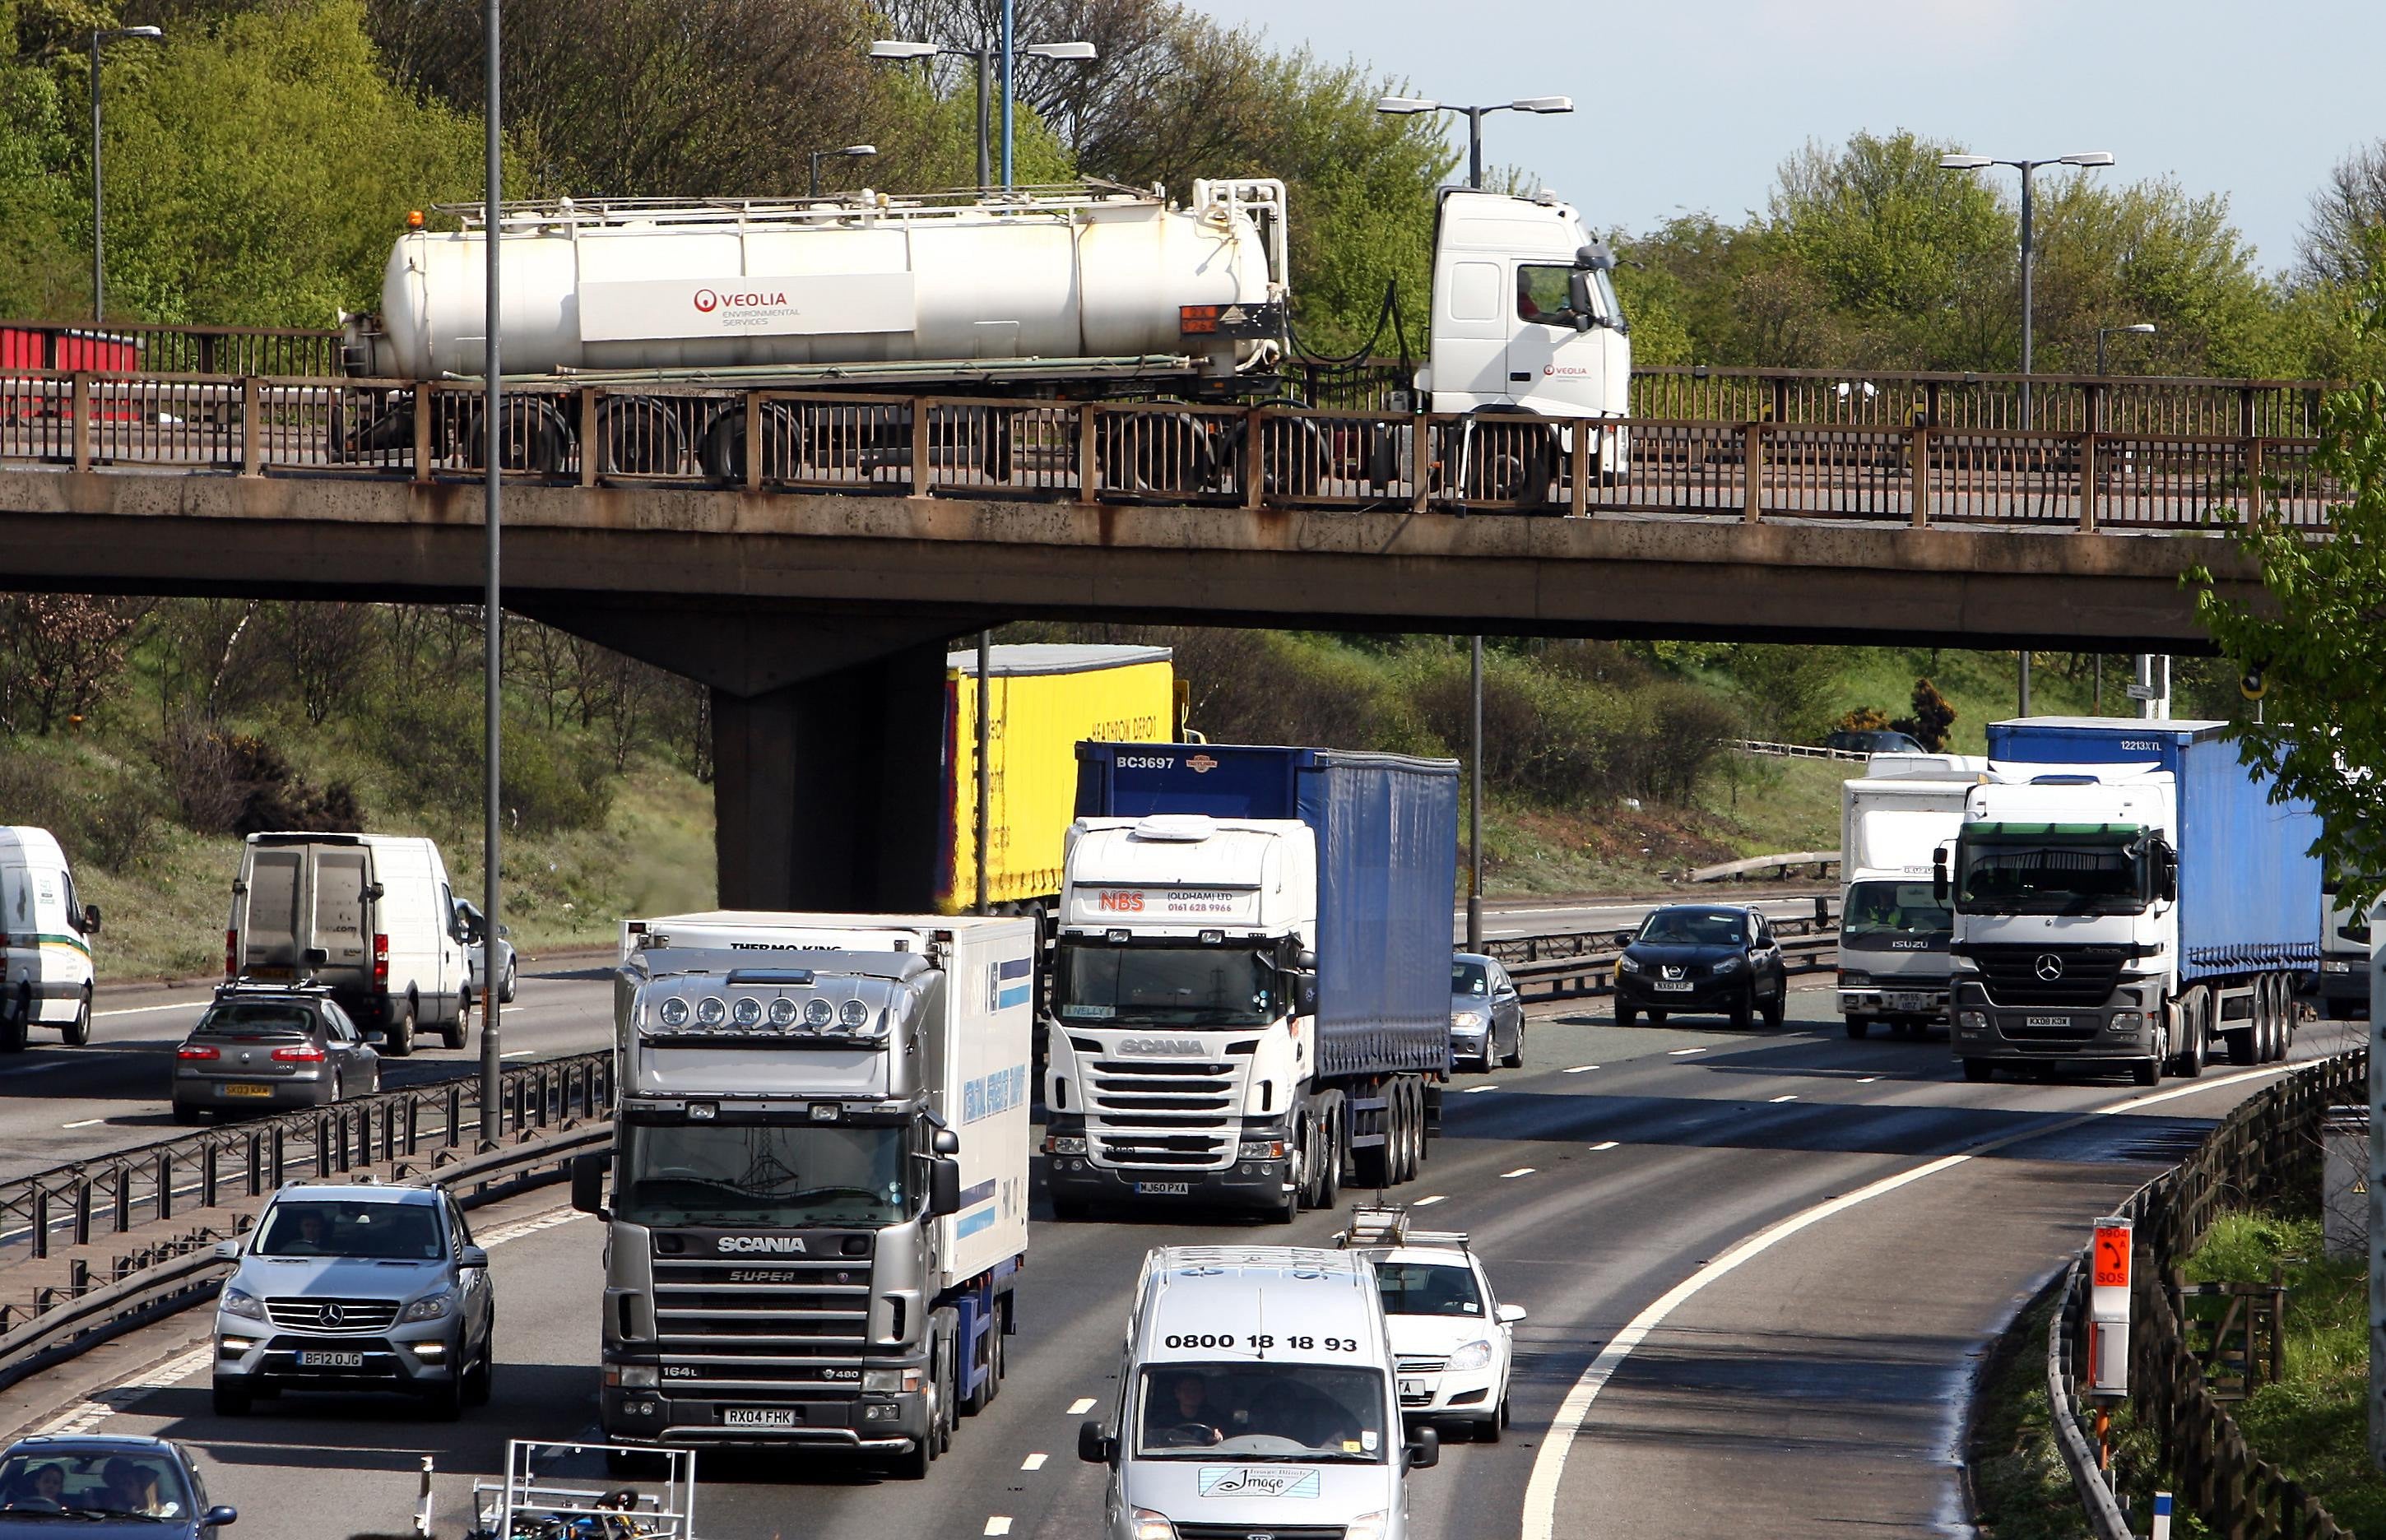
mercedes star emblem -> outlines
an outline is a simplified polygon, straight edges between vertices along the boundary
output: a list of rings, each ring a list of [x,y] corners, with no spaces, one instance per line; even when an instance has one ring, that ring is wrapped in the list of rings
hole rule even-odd
[[[345,1317],[344,1308],[335,1302],[322,1306],[320,1320],[324,1325],[335,1327],[343,1323]]]
[[[2061,958],[2053,954],[2041,954],[2036,958],[2035,967],[2036,976],[2042,982],[2053,982],[2062,977],[2064,970]]]

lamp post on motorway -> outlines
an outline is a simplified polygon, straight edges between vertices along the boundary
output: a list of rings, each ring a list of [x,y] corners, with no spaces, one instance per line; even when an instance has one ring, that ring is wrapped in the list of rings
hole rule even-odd
[[[982,190],[994,185],[989,116],[992,98],[990,78],[997,59],[1002,56],[999,44],[961,49],[930,43],[906,40],[880,40],[873,43],[869,56],[874,59],[900,61],[950,56],[974,59],[976,69],[977,141],[977,184]],[[1084,62],[1098,58],[1098,51],[1091,42],[1074,41],[1050,44],[1029,44],[1014,50],[1030,57]],[[1011,180],[1008,88],[1005,94],[1005,143],[1002,186],[1010,186]]]
[[[871,144],[856,144],[832,149],[809,152],[810,169],[808,195],[816,198],[820,192],[820,169],[823,159],[844,157],[860,158],[873,157],[878,153],[876,147]]]
[[[2154,323],[2134,323],[2126,325],[2101,327],[2096,330],[2096,373],[2100,379],[2107,374],[2106,337],[2112,334],[2154,335],[2157,329]],[[2156,666],[2153,655],[2140,655],[2136,672],[2141,682],[2154,679]],[[2098,389],[2095,397],[2097,419],[2094,427],[2099,432],[2104,429],[2108,406],[2103,391]],[[2101,657],[2099,657],[2098,698],[2101,710]],[[2162,668],[2166,674],[2166,659]]]
[[[1482,951],[1482,910],[1483,860],[1481,848],[1483,637],[1476,633],[1470,638],[1470,770],[1469,861],[1467,904],[1467,950]],[[1388,96],[1376,100],[1375,110],[1385,115],[1412,116],[1442,111],[1464,116],[1468,126],[1468,188],[1480,191],[1483,183],[1482,119],[1489,113],[1505,110],[1548,115],[1571,113],[1575,106],[1570,97],[1561,95],[1514,99],[1506,103],[1464,106],[1446,104],[1437,99]]]
[[[1996,166],[2010,166],[2019,170],[2021,186],[2019,236],[2022,323],[2021,344],[2022,399],[2025,431],[2029,425],[2031,389],[2028,377],[2033,369],[2032,334],[2033,231],[2033,174],[2036,169],[2054,164],[2086,169],[2114,166],[2116,157],[2109,152],[2098,151],[2034,159],[2007,159],[1959,154],[1943,155],[1939,163],[1940,169],[1973,170]]]
[[[492,1146],[502,1139],[500,983],[496,970],[500,921],[502,613],[500,590],[502,419],[500,269],[502,182],[500,69],[500,0],[484,0],[485,242],[483,454],[484,457],[484,871],[482,1002],[483,1015],[479,1066],[482,1141]]]
[[[104,44],[118,39],[162,41],[162,30],[154,25],[93,31],[89,35],[90,54],[90,98],[92,120],[92,157],[93,270],[94,286],[93,319],[95,325],[104,322],[104,289],[101,59]]]
[[[2099,377],[2107,375],[2106,337],[2112,334],[2154,335],[2158,328],[2153,323],[2134,323],[2126,325],[2101,327],[2096,330],[2096,372]]]

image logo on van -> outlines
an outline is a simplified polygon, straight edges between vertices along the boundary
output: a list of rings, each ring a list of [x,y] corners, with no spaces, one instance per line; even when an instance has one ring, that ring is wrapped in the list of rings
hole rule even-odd
[[[1203,1496],[1241,1496],[1314,1499],[1321,1495],[1321,1471],[1314,1468],[1224,1467],[1202,1467],[1198,1471],[1198,1495]]]

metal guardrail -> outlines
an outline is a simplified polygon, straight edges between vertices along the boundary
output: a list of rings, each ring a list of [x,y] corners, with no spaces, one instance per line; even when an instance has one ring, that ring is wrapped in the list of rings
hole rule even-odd
[[[1551,999],[1587,997],[1612,993],[1614,966],[1623,949],[1614,944],[1615,931],[1600,931],[1492,939],[1485,942],[1485,953],[1502,963],[1524,996]],[[1797,974],[1836,967],[1839,900],[1834,895],[1816,896],[1813,916],[1773,920],[1789,971]]]
[[[1862,763],[1869,759],[1869,755],[1862,751],[1838,749],[1815,745],[1752,740],[1734,740],[1727,745],[1744,752],[1767,756],[1806,757]]]
[[[240,1233],[260,1203],[288,1180],[374,1172],[385,1179],[473,1186],[517,1185],[610,1136],[612,1058],[606,1051],[507,1069],[496,1138],[482,1145],[477,1082],[467,1079],[389,1092],[320,1109],[281,1115],[88,1159],[0,1185],[0,1385],[164,1307],[180,1308],[214,1284],[212,1245]]]
[[[1687,882],[1702,883],[1767,871],[1788,873],[1792,868],[1815,866],[1819,876],[1823,868],[1839,866],[1841,858],[1840,851],[1809,851],[1769,855],[1693,869],[1687,873]]]
[[[2224,1208],[2254,1205],[2306,1188],[2316,1180],[2320,1121],[2331,1106],[2367,1097],[2367,1051],[2355,1049],[2295,1071],[2232,1108],[2181,1163],[2146,1185],[2116,1211],[2134,1219],[2130,1348],[2130,1407],[2153,1438],[2179,1503],[2199,1516],[2212,1533],[2246,1540],[2351,1540],[2351,1536],[2301,1484],[2251,1450],[2233,1419],[2211,1393],[2204,1362],[2191,1351],[2181,1323],[2182,1266]],[[2109,1471],[2101,1471],[2081,1430],[2089,1413],[2078,1398],[2076,1379],[2087,1303],[2084,1271],[2075,1258],[2050,1325],[2049,1385],[2061,1448],[2100,1540],[2121,1540],[2131,1533],[2123,1520],[2116,1530],[2104,1515],[2123,1510]]]
[[[2339,489],[2317,474],[2312,435],[1877,425],[1638,417],[1579,421],[1111,401],[1071,403],[642,384],[522,382],[512,390],[499,440],[503,465],[528,481],[583,486],[686,485],[781,491],[1288,507],[1541,513],[1667,512],[1736,520],[1863,520],[1925,527],[1988,523],[2045,530],[2204,530],[2223,507],[2321,531]],[[478,475],[480,397],[469,383],[0,369],[0,462],[442,481]]]

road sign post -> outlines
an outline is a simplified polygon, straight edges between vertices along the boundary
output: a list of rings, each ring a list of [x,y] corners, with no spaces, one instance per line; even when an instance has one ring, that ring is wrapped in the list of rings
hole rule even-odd
[[[2089,1317],[2088,1390],[2097,1399],[2127,1399],[2133,1221],[2116,1216],[2096,1220],[2091,1247],[2091,1283]]]

